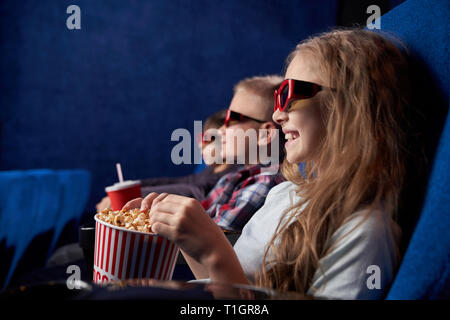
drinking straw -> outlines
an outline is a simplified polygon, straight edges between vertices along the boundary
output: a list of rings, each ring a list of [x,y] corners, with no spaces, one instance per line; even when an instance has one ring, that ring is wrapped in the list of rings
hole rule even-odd
[[[122,172],[121,165],[120,163],[116,163],[116,168],[119,180],[120,184],[121,183],[125,180],[123,180],[123,176]]]

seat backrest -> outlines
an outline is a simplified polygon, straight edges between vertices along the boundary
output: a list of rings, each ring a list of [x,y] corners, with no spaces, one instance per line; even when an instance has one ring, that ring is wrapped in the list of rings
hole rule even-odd
[[[8,187],[7,196],[3,201],[1,210],[2,226],[2,234],[5,238],[5,249],[11,247],[14,251],[11,261],[6,260],[1,262],[9,265],[3,286],[7,286],[13,275],[20,260],[34,237],[40,234],[51,230],[59,210],[59,189],[58,182],[54,173],[50,170],[32,170],[25,171],[1,172],[0,176],[1,184]],[[27,269],[31,270],[33,265],[28,264]]]
[[[425,127],[430,132],[435,131],[435,135],[424,133],[429,139],[425,148],[428,152],[430,171],[428,181],[424,181],[425,192],[421,211],[403,258],[402,262],[393,284],[386,299],[431,299],[448,298],[450,294],[449,262],[450,254],[450,173],[450,114],[448,114],[449,100],[449,70],[448,47],[450,2],[446,1],[432,0],[428,1],[408,0],[380,18],[382,30],[392,33],[400,38],[406,45],[411,55],[417,62],[414,66],[424,68],[419,72],[412,72],[413,81],[419,81],[421,85],[416,84],[415,91],[421,91],[424,96],[421,112],[424,116]],[[412,188],[423,188],[419,183]],[[414,203],[414,198],[409,200]]]
[[[76,225],[84,211],[89,196],[91,179],[88,171],[79,169],[67,170],[54,170],[41,169],[37,170],[17,171],[0,171],[0,256],[0,287],[4,288],[17,277],[36,268],[43,266],[48,255],[52,253],[63,230],[69,221],[75,219]],[[42,236],[48,233],[50,237]],[[34,245],[33,250],[29,248]]]
[[[56,247],[58,241],[65,226],[72,220],[78,225],[82,214],[85,209],[90,193],[91,180],[91,176],[88,171],[80,169],[74,169],[70,170],[58,170],[58,179],[61,190],[60,211],[54,225],[54,233],[48,252],[48,258],[51,255]]]
[[[450,194],[449,190],[450,184],[450,113],[449,113],[434,162],[433,169],[429,182],[424,207],[395,280],[388,295],[387,299],[437,299],[450,298]]]

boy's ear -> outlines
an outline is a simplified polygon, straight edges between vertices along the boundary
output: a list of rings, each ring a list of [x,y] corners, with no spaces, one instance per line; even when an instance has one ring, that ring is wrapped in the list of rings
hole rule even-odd
[[[202,143],[203,137],[201,133],[200,133],[196,135],[196,143],[199,148],[202,149]]]
[[[272,130],[277,130],[277,128],[273,122],[264,122],[260,127],[258,133],[258,146],[260,146],[269,145],[274,138],[274,131]]]

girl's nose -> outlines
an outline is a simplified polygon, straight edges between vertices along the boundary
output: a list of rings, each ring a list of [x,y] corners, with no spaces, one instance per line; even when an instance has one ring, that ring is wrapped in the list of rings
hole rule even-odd
[[[288,120],[288,116],[287,112],[283,112],[277,109],[273,114],[272,117],[273,121],[278,124],[281,125]]]

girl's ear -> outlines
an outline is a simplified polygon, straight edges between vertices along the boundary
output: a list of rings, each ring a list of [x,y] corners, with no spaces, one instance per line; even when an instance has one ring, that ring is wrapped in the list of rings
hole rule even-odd
[[[273,122],[264,122],[260,127],[258,133],[258,146],[266,146],[270,144],[271,142],[275,137],[275,131],[272,130],[277,130],[277,128]]]

